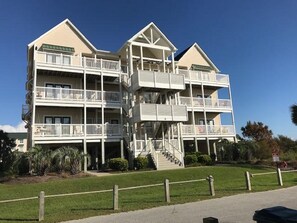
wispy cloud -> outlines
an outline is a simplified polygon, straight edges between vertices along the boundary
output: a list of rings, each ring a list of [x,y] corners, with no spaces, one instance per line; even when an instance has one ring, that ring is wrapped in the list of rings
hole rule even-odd
[[[24,122],[20,122],[19,124],[15,126],[7,125],[0,125],[0,130],[3,130],[5,132],[26,132],[27,130],[25,128],[25,124]]]

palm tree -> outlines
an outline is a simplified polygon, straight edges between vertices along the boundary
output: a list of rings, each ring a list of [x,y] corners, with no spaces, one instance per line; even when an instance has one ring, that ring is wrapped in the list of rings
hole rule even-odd
[[[291,119],[294,124],[297,125],[297,104],[295,104],[290,107],[291,113]]]

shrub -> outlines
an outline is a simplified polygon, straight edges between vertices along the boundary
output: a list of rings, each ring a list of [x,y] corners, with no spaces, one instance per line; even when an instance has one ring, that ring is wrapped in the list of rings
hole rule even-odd
[[[146,157],[138,157],[134,159],[134,166],[137,170],[147,168],[148,166],[148,158]]]
[[[24,175],[29,173],[29,164],[28,155],[25,153],[21,153],[23,154],[19,154],[18,160],[17,160],[15,168],[16,166],[18,174],[19,175]]]
[[[212,164],[212,160],[210,156],[208,155],[202,155],[198,156],[198,163],[199,163],[203,164],[208,165]]]
[[[109,166],[112,170],[123,171],[127,171],[128,169],[128,161],[126,159],[118,158],[112,158],[114,159],[110,159],[109,162]]]
[[[213,163],[215,163],[217,155],[215,153],[211,153],[210,156],[211,159]]]
[[[194,154],[190,155],[186,155],[184,159],[185,165],[189,165],[192,164],[197,163],[197,156]]]

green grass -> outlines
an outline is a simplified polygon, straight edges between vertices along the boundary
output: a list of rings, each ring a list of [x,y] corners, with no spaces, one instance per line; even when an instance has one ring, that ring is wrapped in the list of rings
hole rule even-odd
[[[130,173],[126,173],[119,175],[114,175],[103,177],[90,177],[70,179],[63,179],[42,183],[12,185],[4,184],[0,184],[0,200],[29,197],[38,195],[40,191],[45,191],[45,195],[97,190],[112,189],[114,184],[118,184],[120,188],[141,185],[162,183],[166,177],[171,181],[179,181],[206,178],[209,174],[214,177],[214,181],[216,197],[228,196],[240,193],[248,193],[245,189],[245,183],[244,172],[249,171],[255,173],[273,171],[273,169],[269,168],[253,166],[212,166],[210,167],[199,167],[167,171],[153,171]],[[112,192],[98,194],[82,195],[53,198],[46,198],[45,203],[45,222],[56,222],[81,218],[98,215],[114,213],[112,209]],[[162,186],[156,187],[138,189],[126,191],[119,191],[119,205],[120,211],[127,211],[154,207],[158,206],[167,205],[164,200],[164,191]],[[38,214],[38,201],[37,200],[15,202],[13,203],[0,204],[0,222],[18,222],[22,221],[31,222],[36,222]],[[171,204],[190,202],[213,198],[209,194],[208,183],[205,181],[184,184],[170,185]],[[271,175],[258,176],[252,177],[252,191],[263,191],[280,188],[277,183],[276,173]],[[297,173],[283,173],[283,177],[284,187],[292,186],[297,184]]]

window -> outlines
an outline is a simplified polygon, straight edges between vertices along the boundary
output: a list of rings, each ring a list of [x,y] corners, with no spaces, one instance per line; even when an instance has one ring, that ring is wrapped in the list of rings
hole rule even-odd
[[[24,143],[22,138],[21,140],[20,138],[19,143],[22,144]]]
[[[47,124],[71,124],[71,118],[69,117],[54,117],[46,116],[44,120],[44,123]]]

